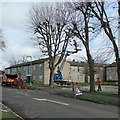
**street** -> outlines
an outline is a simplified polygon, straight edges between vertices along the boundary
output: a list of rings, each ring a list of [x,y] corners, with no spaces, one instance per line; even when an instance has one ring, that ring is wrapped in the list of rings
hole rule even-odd
[[[64,97],[57,95],[51,95],[48,93],[40,90],[37,92],[34,90],[29,90],[25,91],[24,89],[14,89],[7,87],[3,87],[2,90],[2,102],[19,115],[23,118],[118,118],[118,107],[116,106],[101,104],[94,103],[86,101],[79,100],[71,98]]]

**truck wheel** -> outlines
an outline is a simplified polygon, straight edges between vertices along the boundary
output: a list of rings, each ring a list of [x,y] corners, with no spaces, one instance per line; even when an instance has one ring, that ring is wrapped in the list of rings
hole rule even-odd
[[[63,83],[64,82],[60,83],[62,87]]]

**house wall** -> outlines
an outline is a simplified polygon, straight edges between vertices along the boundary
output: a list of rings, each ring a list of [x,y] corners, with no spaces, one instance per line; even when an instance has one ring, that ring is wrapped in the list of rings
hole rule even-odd
[[[48,85],[49,84],[50,72],[49,65],[48,61],[45,61],[44,64],[44,84]],[[65,80],[68,80],[69,78],[70,64],[67,62],[65,62],[63,66],[63,70],[61,71],[63,76],[64,81]],[[58,67],[59,66],[61,66],[62,61],[55,69],[54,73],[57,73]],[[59,58],[57,56],[56,61],[57,62]]]
[[[71,80],[74,82],[84,82],[85,80],[85,74],[83,73],[84,71],[84,67],[80,67],[81,70],[78,72],[78,66],[71,66]]]
[[[44,84],[44,64],[42,63],[38,64],[34,64],[32,67],[32,79],[34,83],[37,83]],[[34,67],[35,67],[35,68],[34,69]]]
[[[88,75],[89,71],[87,67],[82,65],[83,64],[78,65],[74,65],[70,66],[70,63],[66,61],[65,62],[63,66],[63,70],[61,70],[63,77],[64,80],[72,80],[74,82],[90,82],[90,77]],[[32,81],[35,83],[45,84],[48,85],[49,83],[50,73],[48,60],[43,63],[37,63],[32,65]],[[107,65],[106,70],[107,81],[109,80],[114,81],[118,81],[117,74],[117,67],[108,67]],[[102,81],[103,79],[103,67],[101,66],[102,67],[98,66],[100,67],[95,67],[95,76],[94,80],[97,81],[98,76]],[[27,79],[26,74],[26,73],[28,66],[23,66],[19,67],[20,69],[21,67],[21,72],[20,77],[23,79]],[[8,69],[5,70],[5,73],[8,74],[17,74],[16,71],[17,69],[17,73],[19,71],[18,67],[15,67],[17,68],[15,71],[15,68]],[[54,73],[57,73],[57,70],[58,66],[57,66]],[[57,56],[56,61],[57,62],[59,58]],[[41,64],[41,68],[39,70],[39,65]],[[60,66],[62,62],[58,65]],[[78,70],[79,68],[79,72]],[[87,73],[86,71],[87,69]]]
[[[49,85],[50,72],[49,67],[48,61],[45,61],[44,64],[44,83],[45,85]]]
[[[106,71],[107,69],[107,81],[118,81],[117,72],[117,67],[107,67]]]

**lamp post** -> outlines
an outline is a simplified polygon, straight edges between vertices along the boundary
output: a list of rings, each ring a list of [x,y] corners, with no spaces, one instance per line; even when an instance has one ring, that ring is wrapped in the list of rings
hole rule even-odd
[[[30,86],[32,86],[31,79],[32,81],[32,56],[27,56],[27,58],[30,57],[31,61],[31,75],[30,78],[31,76],[30,81]]]
[[[103,82],[106,82],[106,65],[104,63],[103,68]]]

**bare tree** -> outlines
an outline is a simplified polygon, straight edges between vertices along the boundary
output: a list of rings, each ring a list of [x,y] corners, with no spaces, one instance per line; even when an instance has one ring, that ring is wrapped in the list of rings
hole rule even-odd
[[[69,26],[69,28],[72,32],[74,36],[78,37],[82,42],[86,50],[87,56],[87,60],[89,67],[90,83],[90,90],[91,92],[95,91],[94,82],[94,60],[91,54],[90,49],[90,43],[91,39],[96,38],[94,37],[98,35],[99,27],[99,25],[95,24],[97,25],[92,24],[91,19],[93,19],[93,15],[91,14],[91,10],[89,8],[89,2],[71,2],[73,3],[68,3],[69,8],[72,8],[73,13],[73,17],[71,19],[71,26]],[[95,29],[96,28],[98,29]],[[90,37],[91,36],[93,37]]]
[[[35,37],[33,39],[36,46],[39,46],[40,49],[43,54],[49,57],[49,61],[50,77],[49,85],[53,86],[53,81],[54,71],[56,67],[62,60],[65,56],[66,52],[66,49],[68,45],[69,40],[71,36],[71,34],[69,30],[66,30],[67,25],[69,18],[70,13],[68,12],[63,3],[56,4],[54,4],[47,6],[49,5],[43,6],[36,6],[38,5],[31,7],[33,8],[29,10],[29,20],[31,32],[34,32]],[[58,61],[56,61],[56,58],[58,55],[59,57]]]
[[[5,41],[3,40],[3,36],[1,28],[0,31],[0,50],[4,51],[6,46],[5,45]]]
[[[111,22],[113,21],[111,21],[109,16],[111,15],[108,13],[106,8],[105,7],[105,2],[103,2],[97,1],[99,2],[95,2],[91,4],[89,4],[90,6],[90,10],[91,8],[92,12],[99,21],[101,23],[101,27],[104,31],[105,33],[108,37],[113,46],[116,59],[117,68],[118,78],[118,82],[119,88],[118,86],[119,90],[118,90],[119,92],[118,93],[120,94],[120,59],[118,47],[116,41],[115,33],[114,28],[118,28],[116,27],[112,27]],[[118,4],[120,4],[119,1]],[[108,7],[110,8],[109,5]]]
[[[20,56],[18,58],[13,55],[12,55],[9,61],[9,64],[10,66],[19,64],[23,63],[28,62],[28,59],[26,55]]]
[[[14,55],[12,56],[11,57],[9,61],[9,64],[10,66],[19,64],[20,62]]]

